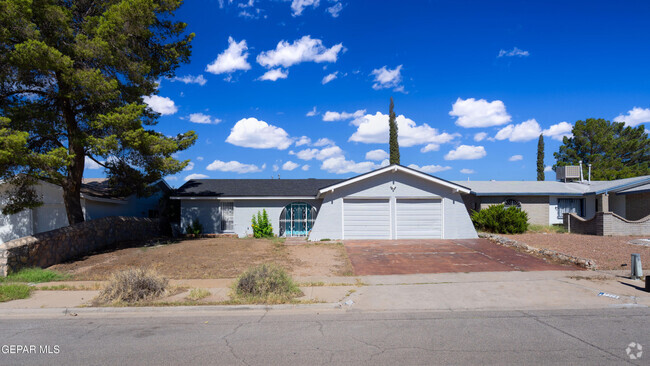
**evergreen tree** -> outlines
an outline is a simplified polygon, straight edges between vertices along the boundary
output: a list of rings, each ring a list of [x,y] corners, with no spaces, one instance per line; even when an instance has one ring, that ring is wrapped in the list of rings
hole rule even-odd
[[[392,96],[390,99],[389,114],[389,146],[390,156],[389,160],[390,164],[400,164],[400,156],[398,138],[398,127],[396,121],[396,116],[394,112],[394,104]]]
[[[80,198],[81,185],[86,158],[104,167],[110,183],[121,194],[135,193],[146,194],[148,184],[168,175],[181,171],[189,161],[178,161],[172,157],[175,152],[186,149],[194,143],[196,136],[192,130],[170,138],[153,129],[159,116],[143,103],[143,97],[156,94],[157,80],[173,76],[178,64],[189,62],[190,42],[194,35],[185,33],[186,24],[172,20],[174,13],[183,0],[87,0],[71,1],[49,0],[0,0],[0,142],[0,180],[11,184],[14,190],[7,192],[8,202],[2,213],[15,213],[41,204],[33,186],[40,179],[62,186],[68,222],[74,224],[84,220]]]
[[[544,141],[543,134],[540,134],[538,142],[537,153],[537,180],[540,181],[544,181],[545,179],[545,175],[544,168],[545,170],[544,161]]]

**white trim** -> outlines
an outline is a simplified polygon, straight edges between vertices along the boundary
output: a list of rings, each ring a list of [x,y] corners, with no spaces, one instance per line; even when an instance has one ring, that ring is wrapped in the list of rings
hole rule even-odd
[[[228,201],[247,200],[313,200],[320,199],[316,196],[252,196],[240,196],[242,197],[234,196],[173,196],[169,199],[184,200],[224,200]]]
[[[326,193],[347,185],[355,183],[359,181],[367,179],[386,172],[395,172],[399,171],[416,176],[417,177],[457,190],[463,193],[469,194],[471,190],[453,183],[445,181],[413,169],[408,168],[398,165],[392,165],[347,180],[319,190],[318,197]]]
[[[433,195],[425,196],[395,196],[396,199],[403,200],[439,200],[443,198],[443,197],[436,195],[431,194]]]
[[[445,199],[441,199],[441,209],[440,207],[441,213],[441,239],[445,239],[445,215],[446,217],[445,210]]]
[[[345,222],[344,218],[345,210],[344,212],[345,203],[344,199],[341,199],[341,240],[344,240],[345,230]]]

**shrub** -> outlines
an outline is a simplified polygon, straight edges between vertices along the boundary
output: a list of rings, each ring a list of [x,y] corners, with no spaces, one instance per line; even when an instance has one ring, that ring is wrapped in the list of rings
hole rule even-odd
[[[203,226],[199,221],[198,219],[193,219],[191,223],[186,228],[186,232],[187,234],[196,235],[200,235],[202,234],[204,230]]]
[[[477,230],[490,232],[494,233],[509,234],[524,233],[528,227],[528,216],[526,212],[517,207],[512,206],[506,209],[501,203],[500,205],[494,205],[479,211],[474,211],[471,216],[472,221]]]
[[[269,221],[268,214],[264,208],[261,213],[258,211],[257,215],[253,215],[251,223],[252,223],[253,234],[255,238],[265,238],[274,236],[272,226]]]
[[[259,303],[278,303],[287,302],[297,296],[302,294],[297,285],[284,269],[274,264],[263,264],[249,269],[239,276],[234,285],[234,295],[248,302]]]
[[[104,303],[121,302],[134,303],[138,301],[152,299],[164,295],[169,281],[152,270],[139,268],[132,268],[115,273],[111,278],[106,286],[101,292],[99,296],[99,300]]]
[[[33,287],[23,284],[8,284],[6,285],[0,285],[0,302],[4,302],[19,299],[24,299],[29,297]]]

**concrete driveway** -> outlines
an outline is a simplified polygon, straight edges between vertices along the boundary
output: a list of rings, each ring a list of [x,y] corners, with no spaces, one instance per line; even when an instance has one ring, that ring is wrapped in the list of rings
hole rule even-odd
[[[523,271],[564,270],[580,269],[575,266],[560,265],[547,262],[542,259],[501,246],[485,239],[441,240],[429,239],[421,240],[354,240],[344,241],[345,247],[354,269],[356,275],[381,275],[427,273],[468,272]]]

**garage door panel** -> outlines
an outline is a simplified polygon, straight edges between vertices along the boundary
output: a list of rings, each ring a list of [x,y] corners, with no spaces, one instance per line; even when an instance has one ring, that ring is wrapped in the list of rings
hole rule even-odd
[[[411,238],[442,238],[442,205],[440,199],[415,199],[411,200],[399,199],[396,202],[396,238],[400,239]]]
[[[371,199],[367,200],[353,199],[344,200],[344,239],[390,239],[390,206],[388,200]]]

